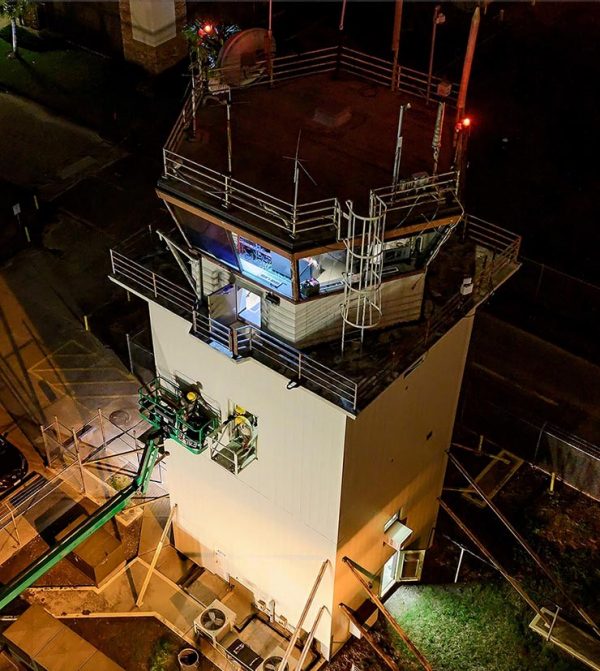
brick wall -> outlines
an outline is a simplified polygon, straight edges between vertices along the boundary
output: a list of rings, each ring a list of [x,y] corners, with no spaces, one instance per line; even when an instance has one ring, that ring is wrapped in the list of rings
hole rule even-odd
[[[187,55],[187,46],[185,38],[181,32],[186,22],[186,0],[160,0],[164,1],[174,1],[176,22],[176,36],[157,47],[153,47],[133,39],[131,20],[131,13],[129,0],[119,0],[123,48],[123,52],[126,59],[140,65],[153,74],[157,74],[174,65]]]

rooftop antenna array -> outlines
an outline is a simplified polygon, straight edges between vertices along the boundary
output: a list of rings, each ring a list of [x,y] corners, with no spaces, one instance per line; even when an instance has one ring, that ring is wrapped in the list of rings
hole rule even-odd
[[[215,97],[220,103],[224,103],[226,110],[227,168],[225,178],[224,207],[228,208],[230,203],[230,185],[233,167],[232,120],[232,88],[242,88],[253,84],[265,74],[265,56],[268,64],[272,60],[275,44],[269,31],[261,28],[252,28],[237,33],[228,38],[220,50],[216,60],[215,68],[207,72],[208,80],[205,87],[205,97]]]
[[[300,176],[300,169],[316,187],[317,183],[313,178],[303,164],[304,160],[299,158],[299,151],[302,131],[300,128],[298,135],[295,156],[285,156],[282,158],[294,161],[293,182],[294,189],[293,202],[292,226],[295,227],[297,220],[297,212]]]

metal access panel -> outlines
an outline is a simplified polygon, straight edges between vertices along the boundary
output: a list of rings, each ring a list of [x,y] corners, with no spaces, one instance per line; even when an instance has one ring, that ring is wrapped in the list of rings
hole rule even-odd
[[[398,582],[415,582],[420,580],[421,578],[426,550],[404,550],[399,553],[399,559],[396,578]]]

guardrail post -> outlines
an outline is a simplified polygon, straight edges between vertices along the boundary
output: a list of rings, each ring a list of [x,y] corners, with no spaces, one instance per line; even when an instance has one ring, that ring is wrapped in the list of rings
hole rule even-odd
[[[80,453],[79,443],[76,432],[73,426],[72,431],[77,460],[82,482],[82,494],[87,495],[83,466]]]
[[[103,415],[102,410],[101,408],[98,408],[98,414],[103,448],[106,448],[106,437],[104,425],[104,419]]]
[[[48,441],[45,430],[45,427],[42,425],[40,425],[40,428],[43,441],[44,448],[46,459],[46,466],[50,468],[50,455]]]
[[[126,340],[128,355],[129,365],[129,369],[132,374],[134,373],[133,359],[132,354],[131,343],[130,334],[126,332],[125,337],[126,335]]]

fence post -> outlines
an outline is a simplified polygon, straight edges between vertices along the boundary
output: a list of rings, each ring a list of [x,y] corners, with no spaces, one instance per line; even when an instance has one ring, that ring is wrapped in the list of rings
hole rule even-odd
[[[549,642],[555,625],[558,617],[558,614],[560,610],[560,606],[557,605],[556,610],[553,617],[547,636],[546,641]]]
[[[545,267],[544,263],[540,264],[540,270],[538,279],[534,295],[534,300],[537,300],[541,286],[543,276],[545,268]]]
[[[454,584],[458,582],[459,575],[465,551],[463,547],[461,547],[461,549],[457,567],[455,574],[454,580]]]
[[[40,428],[43,441],[44,448],[46,459],[46,466],[50,468],[50,455],[48,442],[44,426],[40,424]]]
[[[545,421],[540,429],[534,453],[533,460],[535,464],[537,462],[538,452],[541,442],[542,436],[548,422],[546,421]]]
[[[79,443],[76,432],[73,426],[72,432],[76,454],[82,482],[82,493],[87,495],[86,487],[85,482],[83,465],[82,464],[79,446]]]
[[[101,434],[102,440],[102,444],[103,448],[106,448],[106,437],[104,427],[104,420],[102,410],[101,408],[98,408],[98,414]]]
[[[131,343],[130,335],[128,332],[125,334],[126,338],[127,347],[129,363],[129,367],[131,374],[134,374],[133,360],[132,356]]]

